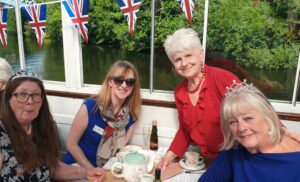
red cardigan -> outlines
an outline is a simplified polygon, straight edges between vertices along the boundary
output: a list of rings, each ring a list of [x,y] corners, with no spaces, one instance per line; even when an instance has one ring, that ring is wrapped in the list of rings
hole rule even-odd
[[[180,159],[188,146],[193,143],[200,147],[202,155],[213,159],[217,154],[223,141],[223,137],[220,126],[220,109],[222,101],[226,92],[226,86],[230,86],[234,80],[239,82],[239,78],[233,74],[225,70],[218,68],[205,65],[206,76],[200,92],[199,98],[196,106],[193,106],[188,95],[187,80],[182,81],[176,88],[174,93],[175,97],[176,105],[178,112],[179,128],[169,150],[173,151]]]

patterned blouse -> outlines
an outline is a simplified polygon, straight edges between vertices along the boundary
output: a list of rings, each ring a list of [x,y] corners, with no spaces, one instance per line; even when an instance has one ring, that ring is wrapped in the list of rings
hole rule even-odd
[[[16,159],[15,154],[12,147],[11,142],[6,132],[2,123],[2,121],[0,121],[0,154],[1,154],[3,158],[3,162],[2,166],[0,170],[0,181],[7,182],[50,182],[50,172],[48,168],[44,166],[41,166],[29,173],[23,174],[25,175],[20,175],[20,174],[22,170],[22,165],[18,163]]]

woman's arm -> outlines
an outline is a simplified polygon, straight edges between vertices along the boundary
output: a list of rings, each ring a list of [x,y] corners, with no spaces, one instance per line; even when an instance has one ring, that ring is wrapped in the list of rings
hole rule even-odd
[[[300,134],[295,132],[292,132],[288,131],[286,127],[282,124],[283,126],[282,127],[286,135],[296,141],[300,143]]]
[[[84,167],[89,168],[93,167],[93,166],[89,161],[78,144],[79,141],[82,136],[88,125],[88,114],[87,107],[84,105],[82,105],[75,117],[70,130],[67,141],[67,148],[70,152],[74,158],[80,165]]]
[[[100,182],[104,181],[105,175],[105,173],[103,169],[99,168],[93,168],[95,167],[89,168],[73,166],[68,165],[60,161],[59,160],[57,167],[56,167],[51,175],[51,179],[58,180],[68,180],[66,181],[72,180],[87,179],[90,181],[96,182]]]

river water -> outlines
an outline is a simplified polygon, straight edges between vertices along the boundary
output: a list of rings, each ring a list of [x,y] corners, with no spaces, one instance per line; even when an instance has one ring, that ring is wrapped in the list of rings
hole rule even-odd
[[[149,88],[150,78],[150,50],[142,52],[126,51],[126,50],[107,47],[96,47],[85,45],[82,47],[84,79],[84,83],[95,84],[101,84],[107,71],[114,61],[122,59],[123,60],[128,60],[136,66],[140,75],[142,88]],[[233,72],[238,75],[241,79],[245,78],[256,85],[271,99],[291,101],[295,77],[295,69],[287,70],[263,70],[248,68],[243,68],[236,64],[233,61],[224,59],[221,55],[214,53],[209,53],[206,60],[207,64],[224,68]],[[63,54],[63,47],[62,43],[52,44],[48,42],[44,42],[43,47],[39,49],[35,37],[24,39],[25,60],[25,64],[39,74],[45,80],[65,81]],[[183,79],[177,76],[170,62],[165,54],[163,50],[156,50],[154,68],[154,90],[174,90],[175,86]],[[0,57],[6,58],[12,66],[15,72],[20,69],[17,39],[16,35],[12,34],[8,34],[8,48],[4,49],[0,44]]]

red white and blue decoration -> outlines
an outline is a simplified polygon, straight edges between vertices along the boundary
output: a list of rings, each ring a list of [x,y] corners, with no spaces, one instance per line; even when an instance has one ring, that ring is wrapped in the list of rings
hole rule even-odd
[[[129,30],[131,37],[133,36],[134,32],[134,26],[137,19],[138,12],[140,7],[140,0],[116,0],[119,5],[122,12],[126,18],[128,22]]]
[[[1,9],[0,7],[0,38],[2,45],[3,43],[4,48],[7,48],[7,32],[6,34],[7,28],[7,21],[8,13],[8,9],[5,8]]]
[[[29,24],[35,32],[38,42],[40,48],[42,47],[43,41],[45,35],[46,23],[46,4],[33,4],[35,5],[23,6],[21,7],[21,11],[24,13]]]
[[[189,23],[191,24],[192,22],[194,10],[194,6],[195,0],[177,0],[182,9],[185,14],[185,15],[187,18]]]
[[[78,30],[86,44],[88,43],[88,27],[87,29],[88,21],[89,2],[89,0],[64,0],[62,2],[70,18],[74,25]]]

